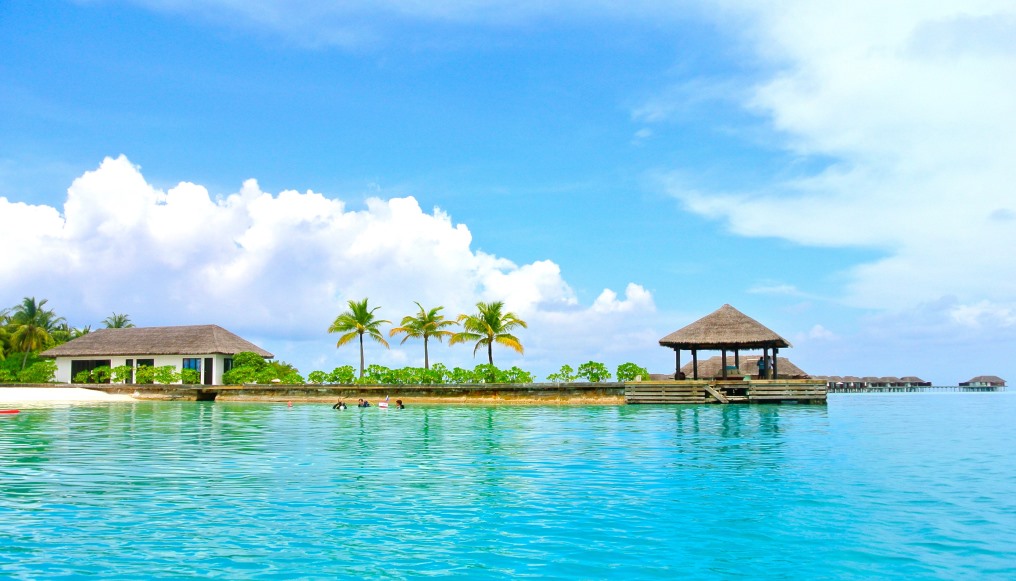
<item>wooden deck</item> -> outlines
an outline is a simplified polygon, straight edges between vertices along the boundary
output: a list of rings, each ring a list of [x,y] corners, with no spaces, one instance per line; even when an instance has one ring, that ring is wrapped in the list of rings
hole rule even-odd
[[[825,382],[809,380],[745,380],[706,380],[650,381],[625,383],[625,402],[629,404],[743,404],[794,403],[825,404],[827,400],[827,388]]]

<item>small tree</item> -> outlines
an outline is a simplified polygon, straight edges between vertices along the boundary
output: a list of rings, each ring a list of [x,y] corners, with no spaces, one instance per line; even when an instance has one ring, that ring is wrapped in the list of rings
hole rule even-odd
[[[110,367],[106,366],[100,366],[92,369],[92,378],[95,383],[109,383],[111,376],[112,372]]]
[[[193,369],[181,369],[180,374],[181,380],[183,384],[194,385],[200,383],[200,371]]]
[[[355,383],[356,377],[356,372],[353,367],[349,365],[337,367],[328,375],[328,382],[333,384],[350,385]]]
[[[155,380],[155,367],[147,365],[141,365],[136,368],[135,377],[136,384],[152,384]]]
[[[547,377],[548,381],[560,383],[574,382],[577,378],[572,367],[566,364],[560,368],[558,372],[549,374]]]
[[[180,381],[181,377],[179,372],[172,365],[167,365],[154,368],[154,382],[160,384],[171,384]]]
[[[646,379],[650,378],[647,369],[630,362],[619,364],[617,371],[617,380],[621,382],[626,382],[635,381],[639,378]]]
[[[49,383],[54,381],[57,367],[55,361],[51,360],[42,360],[36,362],[29,366],[17,376],[19,381],[27,383]]]
[[[591,382],[599,382],[609,380],[612,375],[604,364],[598,362],[590,361],[580,365],[577,371],[577,376]]]
[[[111,381],[115,383],[125,383],[131,379],[131,375],[133,370],[131,366],[121,365],[112,368]]]

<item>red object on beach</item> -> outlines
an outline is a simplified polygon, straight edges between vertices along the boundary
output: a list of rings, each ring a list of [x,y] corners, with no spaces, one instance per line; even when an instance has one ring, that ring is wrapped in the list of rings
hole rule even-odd
[[[0,410],[0,414],[16,414],[20,413],[20,410],[14,409],[7,409],[5,410]]]

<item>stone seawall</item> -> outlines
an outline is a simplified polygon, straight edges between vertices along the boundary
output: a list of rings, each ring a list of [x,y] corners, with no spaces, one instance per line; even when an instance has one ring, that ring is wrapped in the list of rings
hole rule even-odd
[[[332,385],[304,384],[300,385],[256,384],[237,386],[155,385],[91,385],[87,387],[111,393],[131,395],[137,399],[209,401],[325,402],[335,403],[341,399],[354,406],[360,397],[374,404],[388,397],[392,401],[400,399],[407,403],[503,403],[526,404],[594,404],[615,405],[624,403],[624,383],[566,383],[430,385]]]

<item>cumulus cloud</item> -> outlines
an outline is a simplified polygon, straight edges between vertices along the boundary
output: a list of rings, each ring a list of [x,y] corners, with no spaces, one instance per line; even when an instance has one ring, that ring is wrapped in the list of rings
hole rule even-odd
[[[471,248],[471,232],[438,208],[427,214],[413,197],[367,200],[364,209],[349,209],[344,202],[313,192],[284,191],[275,195],[262,191],[255,180],[247,180],[236,194],[214,196],[202,185],[183,182],[165,191],[153,187],[126,157],[108,158],[72,182],[62,212],[52,207],[14,202],[0,196],[2,264],[0,295],[8,305],[28,295],[50,298],[50,304],[77,326],[99,320],[114,311],[129,313],[138,325],[216,323],[270,342],[265,346],[302,364],[328,368],[342,360],[324,330],[350,299],[370,298],[372,305],[381,305],[380,317],[395,321],[415,310],[414,300],[428,307],[443,305],[449,318],[474,309],[475,302],[498,300],[531,323],[522,343],[550,365],[578,357],[596,328],[614,335],[654,337],[649,317],[655,309],[650,292],[635,284],[628,285],[623,300],[607,288],[590,306],[582,307],[557,265],[548,259],[521,265]],[[405,348],[375,354],[384,362],[402,366],[423,356],[409,343]],[[655,346],[651,341],[626,345],[631,357]],[[467,349],[455,350],[463,365],[474,364]]]
[[[1010,226],[1016,177],[1016,119],[1010,114],[1016,95],[1016,7],[1012,3],[987,1],[882,3],[863,1],[831,5],[792,0],[776,3],[725,2],[726,14],[739,14],[744,34],[771,72],[747,90],[742,106],[769,121],[778,144],[803,158],[830,160],[824,169],[783,182],[763,184],[753,191],[720,192],[688,187],[686,178],[676,176],[664,185],[693,212],[726,222],[733,232],[746,236],[780,237],[804,245],[872,248],[883,252],[885,257],[850,270],[845,299],[852,306],[901,310],[948,295],[966,303],[982,300],[1016,306],[1016,254],[1004,250],[1016,246],[1016,230]],[[651,102],[653,112],[667,107]]]

